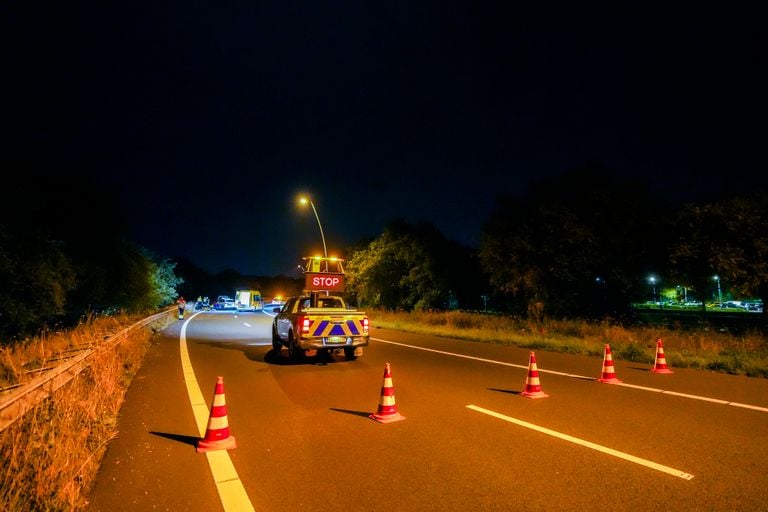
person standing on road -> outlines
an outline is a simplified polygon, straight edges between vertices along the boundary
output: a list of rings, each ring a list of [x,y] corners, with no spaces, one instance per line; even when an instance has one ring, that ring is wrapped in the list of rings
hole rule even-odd
[[[180,320],[183,319],[184,313],[184,311],[186,307],[186,302],[182,295],[180,297],[177,302],[178,306],[178,317]]]

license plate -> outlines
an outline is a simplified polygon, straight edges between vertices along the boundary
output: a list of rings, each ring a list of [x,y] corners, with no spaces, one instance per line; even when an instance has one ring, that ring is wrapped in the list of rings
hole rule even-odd
[[[346,342],[346,339],[343,337],[337,336],[333,336],[328,338],[328,343],[333,344],[342,344]]]

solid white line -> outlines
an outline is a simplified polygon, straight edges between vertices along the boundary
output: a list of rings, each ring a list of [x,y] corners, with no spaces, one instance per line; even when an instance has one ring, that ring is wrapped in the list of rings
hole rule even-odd
[[[466,405],[466,407],[476,411],[536,431],[604,453],[659,471],[687,480],[694,478],[694,475],[663,465],[600,445],[530,423],[473,405]]]
[[[705,397],[677,392],[671,391],[662,391],[662,393],[681,397],[694,399],[706,401],[725,405],[729,405],[731,402],[724,400],[712,398]]]
[[[636,389],[646,391],[653,392],[662,393],[665,391],[661,389],[637,385],[630,384],[623,382],[614,385],[620,385],[624,387]]]
[[[452,356],[456,357],[502,365],[524,369],[528,369],[528,365],[521,365],[483,358],[439,350],[423,347],[405,344],[372,337],[369,339],[388,344],[396,345],[404,347]],[[539,373],[544,370],[539,369]]]
[[[623,382],[611,385],[653,392],[714,403],[759,411],[762,412],[768,412],[768,407],[746,404],[708,397],[688,394],[672,391],[630,384]],[[528,366],[515,364],[456,353],[412,345],[371,337],[371,340],[393,345],[462,358],[495,364],[519,368],[528,370]],[[544,369],[539,366],[537,367],[538,373],[545,373],[574,378],[585,380],[590,380],[597,381],[595,377],[567,373]]]
[[[255,510],[232,463],[227,450],[212,450],[205,453],[225,512],[251,511]],[[196,313],[183,323],[180,333],[180,346],[181,364],[190,401],[201,439],[206,433],[210,410],[206,404],[194,373],[189,355],[186,338],[186,329],[189,322],[200,313]]]

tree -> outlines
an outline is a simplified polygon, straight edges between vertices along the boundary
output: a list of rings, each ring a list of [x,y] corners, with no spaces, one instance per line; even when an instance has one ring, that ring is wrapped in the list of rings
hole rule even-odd
[[[76,276],[69,260],[62,250],[61,244],[49,240],[45,232],[30,227],[20,232],[8,225],[0,225],[0,281],[3,285],[0,289],[0,328],[1,344],[11,341],[16,338],[34,334],[47,325],[51,326],[61,321],[64,317],[67,295],[76,285]]]
[[[123,223],[115,208],[114,196],[74,174],[62,172],[40,177],[34,170],[22,174],[18,180],[0,189],[0,282],[4,283],[0,291],[3,308],[0,314],[0,334],[13,337],[28,335],[52,325],[71,325],[90,312],[108,313],[123,310],[134,312],[154,311],[176,295],[173,288],[182,282],[173,275],[173,266],[167,261],[155,262],[147,251],[137,247],[123,237]],[[67,195],[66,190],[77,190],[77,196]]]
[[[713,276],[718,275],[721,282],[727,283],[729,289],[742,297],[759,297],[764,305],[768,296],[768,232],[765,227],[768,223],[768,193],[760,191],[750,195],[736,196],[699,205],[689,203],[679,213],[676,220],[679,237],[670,252],[670,262],[677,275],[688,281],[698,290],[713,289]],[[768,310],[763,307],[763,324],[768,326]]]
[[[149,278],[150,290],[146,298],[145,307],[149,309],[162,307],[174,303],[179,295],[178,291],[178,287],[184,283],[184,279],[175,274],[176,263],[167,259],[156,260],[152,255],[145,251],[145,255],[150,263],[148,276]]]
[[[472,294],[472,286],[477,284],[473,278],[479,276],[474,267],[460,268],[461,264],[469,266],[472,261],[468,250],[445,238],[433,225],[428,223],[411,224],[397,219],[387,227],[382,235],[369,243],[366,247],[354,251],[346,267],[348,292],[354,294],[361,305],[406,310],[435,308],[444,309],[448,307],[450,297],[457,297],[460,304]],[[480,294],[476,293],[478,302]]]
[[[593,164],[559,178],[541,180],[532,184],[529,195],[525,199],[499,198],[496,207],[483,231],[479,253],[480,261],[494,288],[512,297],[514,310],[521,314],[598,317],[607,310],[620,314],[632,295],[637,294],[644,270],[662,265],[666,257],[664,250],[668,211],[657,201],[653,200],[643,184],[617,178],[598,165]],[[595,285],[599,276],[600,286]]]
[[[173,258],[174,270],[183,282],[181,282],[176,290],[177,294],[190,298],[201,296],[215,297],[214,291],[218,289],[211,275],[205,270],[199,267],[186,257],[177,256]]]

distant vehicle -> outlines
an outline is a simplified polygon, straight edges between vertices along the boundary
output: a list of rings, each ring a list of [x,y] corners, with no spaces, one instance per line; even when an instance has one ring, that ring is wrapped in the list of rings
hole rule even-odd
[[[235,302],[231,297],[222,295],[223,296],[218,296],[216,301],[213,305],[213,310],[236,310],[237,308]]]
[[[256,290],[237,290],[235,294],[235,306],[238,311],[261,311],[263,308],[263,300],[260,292]]]

